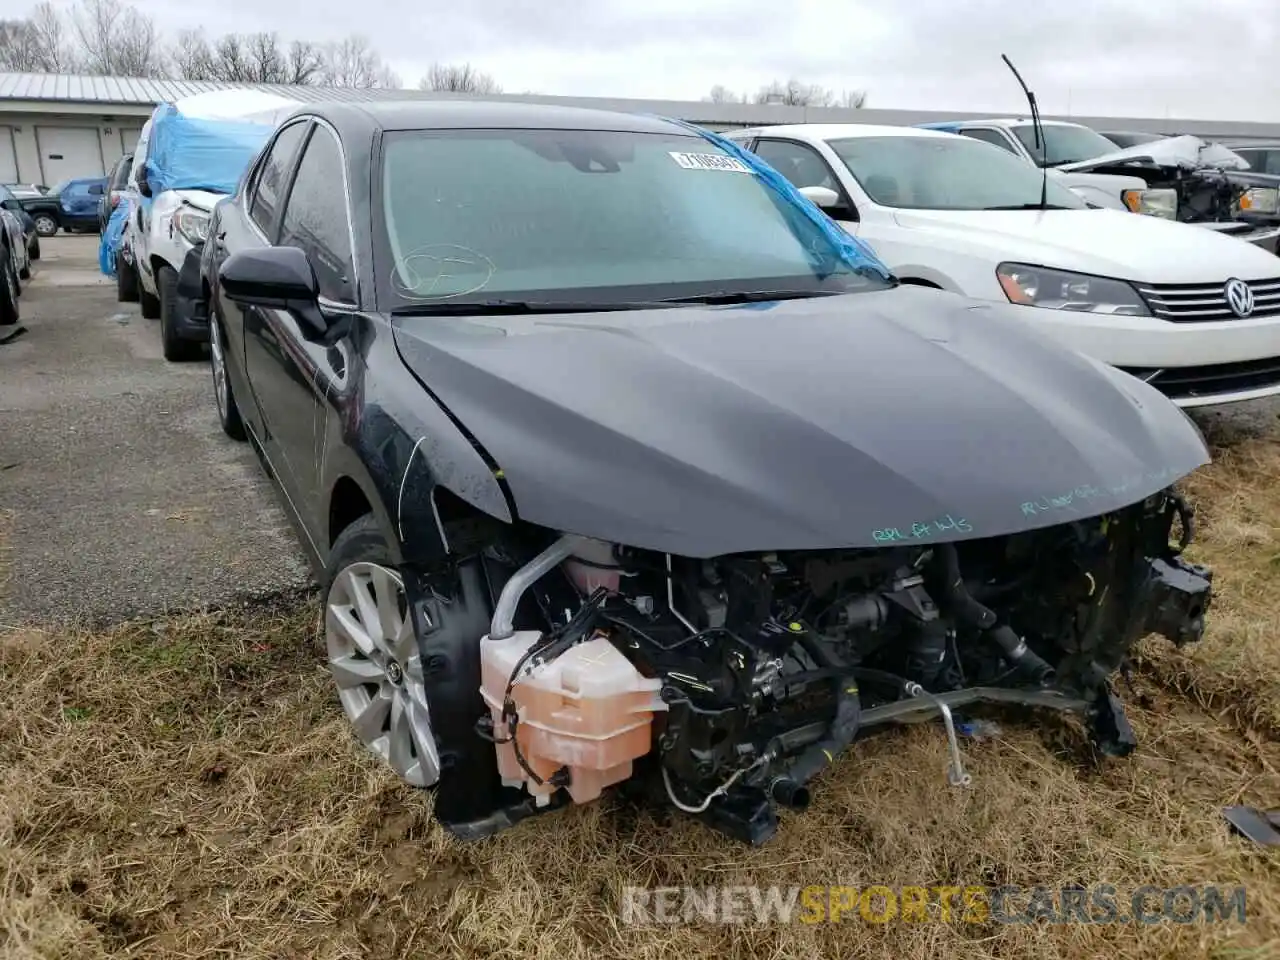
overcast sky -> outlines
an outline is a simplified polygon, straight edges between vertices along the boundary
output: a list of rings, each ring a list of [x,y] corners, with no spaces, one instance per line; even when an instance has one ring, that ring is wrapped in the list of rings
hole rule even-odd
[[[471,63],[492,74],[508,92],[698,100],[715,84],[746,92],[787,76],[841,90],[867,90],[870,108],[1019,111],[1024,101],[998,56],[1008,52],[1049,114],[1280,121],[1280,0],[793,0],[789,3],[746,0],[360,0],[222,0],[210,4],[133,0],[167,32],[201,25],[209,32],[276,30],[282,37],[323,41],[362,31],[410,87],[434,60]]]

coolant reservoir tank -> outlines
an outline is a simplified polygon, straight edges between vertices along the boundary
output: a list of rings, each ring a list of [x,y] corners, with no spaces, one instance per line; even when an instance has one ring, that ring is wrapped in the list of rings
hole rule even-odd
[[[556,788],[548,781],[561,767],[569,767],[570,783],[567,789],[574,803],[584,803],[598,798],[603,789],[631,777],[633,760],[650,752],[654,712],[668,709],[659,696],[661,680],[645,678],[607,638],[599,636],[576,645],[555,659],[535,669],[516,682],[511,690],[518,714],[516,740],[526,763],[545,783],[537,784],[519,762],[513,743],[497,743],[497,762],[505,785],[524,786],[535,796],[550,796]],[[519,660],[542,635],[536,631],[520,631],[501,641],[485,637],[481,642],[482,695],[492,714],[497,740],[509,736],[502,720],[504,692]]]

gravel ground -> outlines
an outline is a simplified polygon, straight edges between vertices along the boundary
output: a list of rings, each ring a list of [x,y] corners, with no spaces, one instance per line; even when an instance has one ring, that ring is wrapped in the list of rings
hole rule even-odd
[[[0,624],[77,619],[105,620],[268,596],[309,586],[311,577],[287,520],[250,447],[226,439],[217,423],[207,363],[171,364],[162,360],[157,322],[141,318],[136,304],[116,303],[113,282],[97,272],[97,237],[59,237],[42,240],[44,256],[20,303],[26,334],[0,348]]]

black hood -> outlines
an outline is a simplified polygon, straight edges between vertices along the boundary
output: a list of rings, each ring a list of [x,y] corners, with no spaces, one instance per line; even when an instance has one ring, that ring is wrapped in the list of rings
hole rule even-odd
[[[1182,411],[1146,384],[1053,344],[1030,330],[1034,311],[972,301],[925,288],[903,287],[886,291],[748,305],[493,318],[397,317],[396,343],[407,366],[479,441],[503,471],[521,519],[554,529],[679,555],[712,556],[734,552],[876,546],[996,536],[1100,514],[1144,498],[1209,461],[1201,435]]]

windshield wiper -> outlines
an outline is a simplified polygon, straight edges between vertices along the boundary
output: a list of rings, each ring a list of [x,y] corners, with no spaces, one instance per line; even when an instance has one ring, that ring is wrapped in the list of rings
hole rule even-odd
[[[764,290],[760,291],[719,291],[679,298],[671,298],[661,302],[669,304],[704,304],[711,305],[766,302],[778,300],[800,299],[838,295],[849,291],[786,290]]]
[[[1060,210],[1073,209],[1065,206],[1051,204],[1045,204],[1043,205],[1039,202],[1031,202],[1022,204],[989,206],[980,208],[985,211],[1024,210]]]
[[[391,317],[438,316],[522,315],[541,314],[586,313],[667,308],[674,305],[671,301],[605,301],[601,302],[577,301],[490,300],[486,301],[423,303],[391,309]]]

